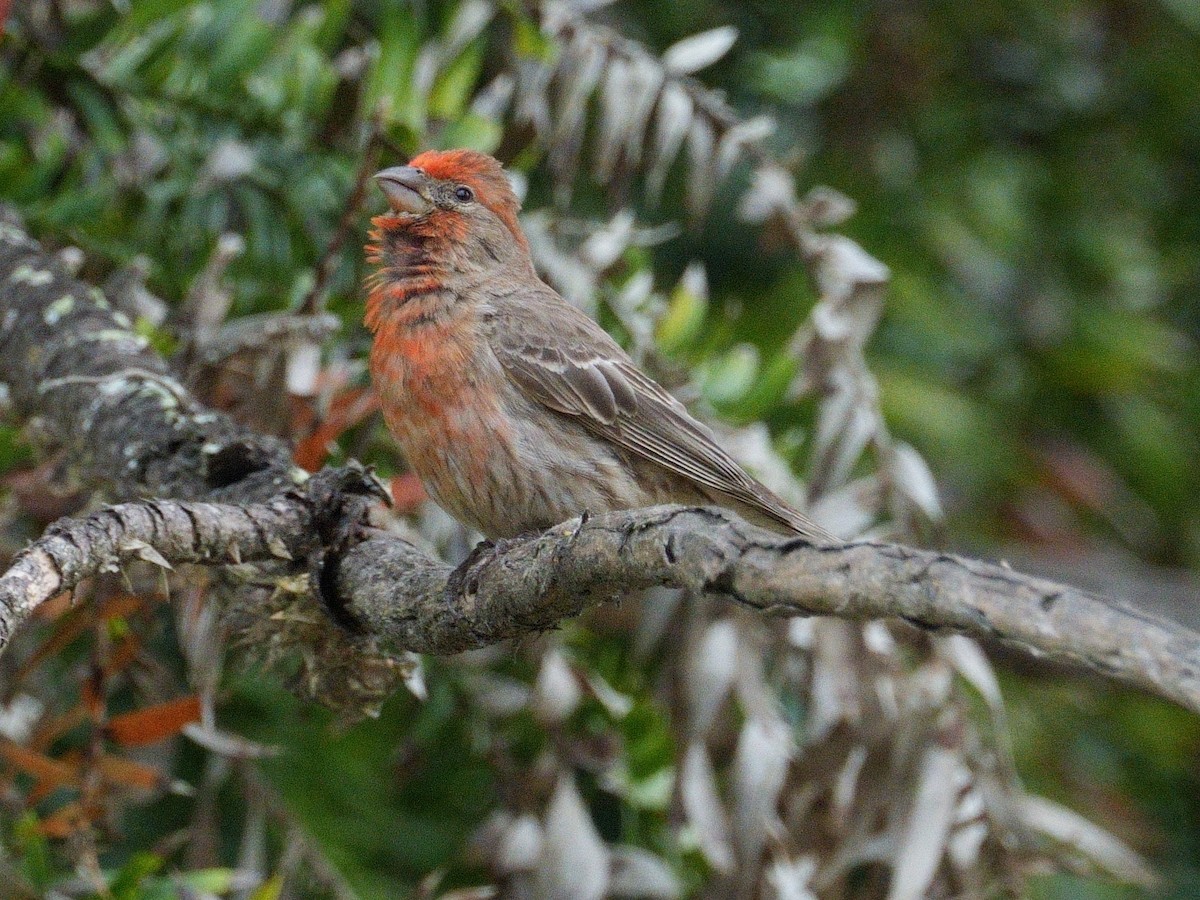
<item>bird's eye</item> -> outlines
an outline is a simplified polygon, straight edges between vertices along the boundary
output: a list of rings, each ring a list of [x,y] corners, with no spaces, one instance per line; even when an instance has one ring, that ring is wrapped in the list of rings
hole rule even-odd
[[[464,203],[469,202],[474,199],[474,195],[470,188],[464,186],[460,186],[455,191],[455,196],[457,200]]]

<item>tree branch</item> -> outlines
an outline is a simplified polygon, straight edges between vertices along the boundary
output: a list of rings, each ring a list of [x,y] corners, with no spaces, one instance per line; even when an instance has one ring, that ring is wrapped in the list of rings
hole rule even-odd
[[[1159,694],[1200,714],[1200,634],[1120,602],[978,561],[894,545],[866,543],[821,547],[756,528],[719,509],[664,507],[576,519],[536,537],[482,546],[458,569],[432,559],[407,541],[365,524],[369,483],[354,469],[328,471],[301,486],[280,443],[240,432],[236,424],[199,406],[87,287],[65,276],[22,231],[0,224],[0,377],[8,381],[17,409],[42,417],[56,441],[71,448],[111,439],[113,446],[92,447],[80,464],[91,480],[162,497],[220,497],[224,503],[159,500],[122,504],[77,520],[57,522],[0,577],[0,647],[38,603],[134,556],[162,563],[228,564],[283,559],[312,566],[321,594],[354,631],[424,653],[450,653],[553,627],[564,619],[634,589],[662,584],[715,593],[771,615],[828,615],[854,619],[898,617],[924,629],[947,629],[1006,642],[1033,654],[1088,668]],[[232,447],[237,465],[223,468],[212,461]],[[212,439],[224,450],[194,444]]]

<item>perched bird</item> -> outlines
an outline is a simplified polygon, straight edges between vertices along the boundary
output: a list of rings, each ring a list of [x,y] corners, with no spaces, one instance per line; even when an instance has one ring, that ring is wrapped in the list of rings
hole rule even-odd
[[[389,428],[432,498],[454,517],[494,539],[543,529],[578,515],[670,503],[722,505],[761,525],[823,541],[834,538],[743,471],[676,399],[641,371],[605,331],[538,278],[518,219],[519,203],[498,161],[483,153],[458,150],[428,153],[374,175],[393,212],[374,218],[367,258],[378,268],[369,280],[365,322],[374,335],[369,368]]]

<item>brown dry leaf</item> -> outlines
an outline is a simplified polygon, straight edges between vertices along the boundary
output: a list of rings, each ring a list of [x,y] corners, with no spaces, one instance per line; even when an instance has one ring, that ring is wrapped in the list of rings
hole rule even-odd
[[[122,746],[141,746],[162,740],[180,733],[185,726],[200,719],[201,703],[198,695],[192,695],[113,717],[107,724],[105,729],[109,737]]]

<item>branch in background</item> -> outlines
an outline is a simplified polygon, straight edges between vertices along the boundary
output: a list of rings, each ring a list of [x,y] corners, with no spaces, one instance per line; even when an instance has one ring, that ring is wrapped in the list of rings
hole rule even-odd
[[[302,300],[296,310],[297,315],[304,316],[319,314],[324,311],[327,301],[328,283],[339,262],[341,250],[359,219],[366,195],[367,186],[373,174],[379,167],[378,162],[381,149],[381,125],[377,117],[371,120],[366,141],[360,155],[360,161],[352,187],[333,235],[316,267],[313,285]]]

